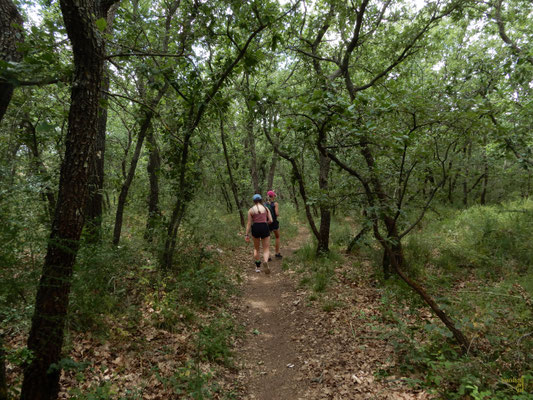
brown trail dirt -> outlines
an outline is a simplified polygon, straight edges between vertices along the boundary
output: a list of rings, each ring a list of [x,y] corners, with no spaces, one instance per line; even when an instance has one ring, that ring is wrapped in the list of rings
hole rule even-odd
[[[246,282],[242,300],[242,307],[237,317],[246,330],[246,339],[240,351],[243,358],[244,367],[239,377],[247,389],[247,393],[244,398],[261,400],[274,399],[296,399],[301,397],[305,389],[305,383],[296,381],[297,370],[301,367],[299,357],[301,350],[300,345],[292,340],[293,334],[303,328],[299,325],[304,323],[305,309],[297,306],[302,302],[292,279],[287,279],[281,268],[282,261],[275,258],[269,263],[272,274],[256,273],[250,262],[250,269],[246,276]],[[284,257],[291,256],[296,248],[284,248]]]
[[[282,261],[274,259],[270,264],[271,274],[255,273],[250,248],[248,254],[239,255],[239,264],[246,265],[243,293],[235,311],[238,323],[244,327],[244,337],[235,343],[239,368],[237,380],[241,389],[239,399],[247,400],[348,399],[431,399],[427,393],[410,389],[402,377],[392,376],[379,380],[375,378],[375,371],[395,365],[395,357],[393,349],[384,337],[388,327],[379,323],[379,291],[370,284],[371,266],[349,256],[335,272],[337,278],[325,294],[321,295],[320,301],[310,301],[311,290],[298,286],[298,274],[292,269],[282,270]],[[289,246],[282,247],[283,259],[293,261],[292,254],[309,240],[308,234],[302,229]],[[323,305],[328,303],[336,305],[331,310]]]

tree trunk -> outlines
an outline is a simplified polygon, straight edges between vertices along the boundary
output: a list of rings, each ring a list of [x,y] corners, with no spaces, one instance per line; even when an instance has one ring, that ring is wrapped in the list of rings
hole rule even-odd
[[[256,149],[254,131],[254,120],[250,110],[247,125],[247,136],[245,140],[245,148],[247,152],[250,156],[250,171],[253,189],[255,193],[261,193],[257,163]]]
[[[94,1],[82,0],[61,0],[60,4],[68,36],[71,42],[74,56],[75,73],[71,91],[71,103],[69,112],[65,156],[61,168],[58,199],[42,273],[37,293],[34,313],[28,341],[28,349],[34,354],[32,359],[25,369],[20,400],[56,400],[59,390],[60,367],[57,365],[60,359],[64,333],[64,324],[67,313],[73,268],[79,245],[79,241],[84,221],[84,212],[88,191],[89,166],[96,138],[99,104],[105,49],[102,35],[97,31],[95,19],[107,13],[107,8],[98,9]]]
[[[158,145],[152,128],[148,131],[149,157],[149,161],[147,167],[148,177],[149,175],[150,191],[148,201],[148,215],[146,229],[144,238],[149,242],[152,242],[154,231],[160,220],[161,214],[159,207],[159,178],[161,163],[160,155]]]
[[[176,204],[174,208],[173,213],[169,222],[167,230],[167,236],[165,241],[165,245],[163,253],[161,262],[163,269],[167,270],[171,268],[173,264],[173,256],[176,248],[177,240],[177,232],[178,230],[184,215],[185,215],[186,203],[182,198],[178,197]]]
[[[133,180],[143,144],[147,131],[151,129],[151,120],[154,112],[148,111],[145,115],[138,134],[136,146],[132,158],[125,181],[124,181],[119,195],[116,213],[113,237],[113,245],[118,245],[120,240],[121,232],[123,221],[123,216],[127,197],[131,184]]]
[[[304,181],[302,174],[299,169],[296,160],[290,155],[280,150],[278,145],[274,143],[272,138],[266,129],[265,134],[268,140],[278,154],[285,159],[291,164],[293,177],[294,181],[298,183],[299,191],[303,201],[307,219],[309,223],[311,230],[317,241],[320,241],[320,234],[313,217],[311,208],[308,203],[307,199],[307,194]]]
[[[527,170],[528,174],[527,183],[527,187],[525,195],[525,198],[529,198],[531,189],[531,173],[530,169]]]
[[[290,192],[291,196],[296,208],[296,212],[299,213],[300,209],[299,204],[297,193],[295,186],[295,180],[291,178],[291,182],[289,186],[285,181],[285,185],[290,188]],[[285,177],[283,174],[283,179],[285,179]]]
[[[233,208],[231,200],[225,185],[221,176],[219,176],[220,188],[226,203],[227,212],[231,214],[232,212],[233,214]]]
[[[471,146],[468,144],[464,146],[463,153],[465,166],[464,164],[463,190],[463,203],[464,207],[468,207],[468,195],[469,191],[468,188],[468,183],[470,172],[470,164]]]
[[[387,257],[390,264],[394,270],[400,277],[405,282],[420,296],[450,331],[460,346],[464,355],[469,351],[469,341],[461,331],[455,327],[454,323],[428,294],[423,287],[410,278],[404,273],[403,268],[405,261],[399,236],[391,237],[387,240],[382,237],[378,230],[377,221],[374,224],[374,234],[376,238],[380,243],[388,255]],[[392,226],[387,226],[387,229],[392,229],[394,230]],[[393,247],[388,244],[393,242]]]
[[[106,141],[106,133],[108,114],[108,109],[107,105],[108,97],[107,93],[110,87],[110,71],[104,66],[104,77],[100,97],[100,110],[99,114],[97,139],[95,145],[95,150],[90,165],[91,169],[89,179],[89,195],[86,208],[86,225],[85,230],[87,234],[87,238],[90,243],[97,243],[101,241],[103,209],[104,174]],[[118,4],[114,4],[109,10],[106,18],[107,22],[105,33],[107,35],[111,35],[113,27],[113,23]]]
[[[24,142],[30,151],[32,159],[31,164],[31,169],[35,175],[40,177],[43,182],[48,180],[48,173],[42,160],[41,160],[35,128],[29,119],[29,115],[22,123],[22,124],[28,136]],[[53,222],[55,206],[55,194],[48,181],[43,187],[44,191],[42,193],[43,199],[46,203],[46,213],[48,216],[50,223]]]
[[[185,214],[186,206],[192,195],[192,190],[193,190],[187,182],[186,176],[188,159],[189,159],[190,141],[196,125],[193,125],[193,127],[189,128],[184,138],[183,145],[180,158],[178,187],[181,189],[182,193],[177,196],[176,204],[167,228],[167,237],[166,237],[164,250],[162,256],[162,267],[165,269],[171,269],[173,262],[173,257],[177,241],[177,231]]]
[[[152,109],[156,107],[167,90],[169,86],[167,82],[164,87],[160,89],[156,96],[151,103],[151,108],[145,111],[145,114],[140,127],[134,152],[125,180],[121,188],[118,201],[115,222],[113,237],[113,245],[118,245],[120,238],[123,221],[123,214],[127,197],[130,187],[135,175],[136,169],[145,137],[151,128],[151,122],[154,115]]]
[[[230,182],[231,189],[233,194],[234,200],[238,210],[240,219],[241,225],[244,229],[246,224],[245,220],[241,202],[238,193],[238,189],[235,183],[231,166],[228,153],[225,134],[222,116],[221,115],[220,122],[220,128],[222,145],[227,168]]]
[[[355,246],[364,235],[370,230],[370,226],[365,225],[359,232],[350,242],[347,247],[346,252],[347,253],[351,253],[353,250]]]
[[[277,165],[279,159],[279,155],[278,154],[274,152],[272,156],[272,158],[267,179],[267,187],[268,191],[273,189],[275,173]]]
[[[482,188],[480,198],[480,204],[485,206],[486,202],[486,196],[488,187],[489,171],[487,157],[486,150],[484,147],[483,152],[483,158],[484,172],[483,177]]]
[[[317,255],[325,254],[329,252],[329,242],[331,219],[331,213],[329,205],[321,202],[320,207],[320,214],[321,220],[320,224],[317,251]],[[331,159],[319,152],[319,187],[322,194],[327,193],[329,185],[329,174],[331,162]]]
[[[246,127],[247,135],[245,139],[245,148],[247,152],[250,156],[250,169],[252,184],[254,192],[261,194],[261,189],[259,180],[259,176],[257,164],[256,147],[255,143],[254,126],[255,119],[253,107],[251,105],[248,96],[245,100],[247,109],[247,116]],[[249,87],[249,76],[250,75],[246,74],[246,88],[248,95],[250,94]]]
[[[0,0],[0,60],[10,62],[20,62],[23,57],[22,53],[17,51],[17,46],[23,42],[23,20],[16,7],[11,0]],[[13,95],[14,86],[10,83],[0,81],[0,122],[1,122]]]
[[[108,112],[106,106],[101,105],[98,120],[98,128],[94,154],[90,163],[91,171],[89,177],[89,194],[85,211],[87,220],[85,229],[87,234],[87,238],[90,243],[98,243],[101,239],[101,231],[103,211],[104,164],[106,132]],[[109,89],[110,81],[109,76],[107,73],[102,84],[101,103],[107,101],[107,94],[105,94]]]
[[[279,159],[279,155],[278,153],[274,151],[272,157],[268,175],[267,180],[267,190],[273,190],[274,188],[274,181],[275,173]],[[276,137],[275,135],[276,144],[278,145],[280,140],[279,135],[279,131],[276,130]],[[272,124],[272,119],[274,118],[270,118],[269,125],[269,130],[271,125],[274,125],[274,128],[276,128],[276,123]]]

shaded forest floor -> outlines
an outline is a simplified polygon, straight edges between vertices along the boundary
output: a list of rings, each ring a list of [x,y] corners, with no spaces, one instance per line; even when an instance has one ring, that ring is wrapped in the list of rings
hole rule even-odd
[[[184,231],[173,269],[164,271],[159,268],[154,249],[132,236],[117,248],[103,242],[92,248],[82,246],[76,267],[65,338],[60,398],[82,400],[155,400],[178,399],[208,400],[291,399],[412,399],[453,398],[530,399],[531,368],[532,274],[530,263],[533,252],[530,241],[533,212],[511,213],[496,207],[474,208],[439,219],[412,234],[404,249],[410,257],[410,270],[449,311],[472,340],[472,354],[462,358],[445,328],[399,280],[382,281],[377,270],[380,254],[370,241],[361,245],[356,254],[341,254],[340,249],[355,228],[339,224],[331,238],[335,250],[327,257],[316,258],[311,237],[295,216],[282,232],[282,260],[273,259],[270,276],[254,272],[251,244],[245,244],[240,227],[218,231]],[[0,331],[5,341],[10,398],[18,398],[22,377],[22,367],[30,355],[25,347],[33,308],[34,291],[44,254],[36,253],[33,262],[23,260],[0,274],[2,282],[13,282],[13,290],[0,286],[13,300]],[[531,207],[509,204],[509,210]]]
[[[409,389],[400,376],[390,376],[378,381],[375,376],[380,369],[391,367],[396,362],[393,350],[383,338],[387,327],[379,323],[379,292],[373,287],[371,267],[368,262],[357,260],[352,257],[344,258],[334,273],[333,285],[318,299],[310,289],[300,284],[298,269],[304,266],[297,263],[293,254],[309,240],[305,231],[301,228],[298,235],[283,247],[284,261],[274,260],[271,264],[272,275],[257,274],[250,262],[250,251],[239,256],[239,262],[246,270],[243,294],[234,304],[238,321],[244,328],[245,334],[235,345],[240,365],[238,376],[243,399],[273,400],[320,399],[429,399],[428,394]],[[355,269],[352,263],[360,263]]]
[[[228,291],[227,300],[193,312],[171,296],[167,283],[158,282],[156,268],[148,268],[129,274],[129,279],[119,284],[129,288],[121,312],[103,317],[105,335],[69,331],[66,338],[60,399],[243,399],[273,400],[320,399],[430,399],[427,393],[410,389],[402,376],[392,376],[378,379],[379,371],[393,368],[396,362],[394,350],[387,340],[387,332],[391,327],[382,322],[380,293],[376,287],[370,261],[354,256],[340,256],[326,287],[317,295],[316,289],[302,283],[309,266],[297,254],[311,239],[301,226],[295,238],[282,240],[283,259],[271,261],[271,275],[255,273],[253,265],[251,244],[223,250],[213,246],[207,246],[222,267],[225,274],[231,276],[237,289]],[[22,371],[20,366],[8,361],[9,382],[14,396],[20,384]],[[22,333],[8,337],[8,345],[14,358],[23,352],[26,334]],[[205,302],[218,303],[212,297]],[[205,286],[214,284],[207,278]]]

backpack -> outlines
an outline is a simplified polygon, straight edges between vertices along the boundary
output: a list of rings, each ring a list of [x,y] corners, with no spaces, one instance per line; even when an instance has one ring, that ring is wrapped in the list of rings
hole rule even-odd
[[[272,217],[273,222],[275,222],[277,219],[277,217],[275,213],[275,204],[273,203],[265,203],[264,205],[269,209]]]

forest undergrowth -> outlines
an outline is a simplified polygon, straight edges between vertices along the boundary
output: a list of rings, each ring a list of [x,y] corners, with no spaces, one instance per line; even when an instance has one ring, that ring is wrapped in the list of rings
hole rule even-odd
[[[314,244],[308,242],[282,265],[297,276],[310,317],[304,335],[295,334],[294,341],[306,341],[310,354],[302,354],[308,361],[297,377],[311,383],[308,398],[347,398],[357,394],[371,398],[506,399],[523,400],[532,398],[533,246],[529,241],[533,220],[533,202],[510,202],[499,206],[473,207],[465,211],[440,210],[405,241],[409,274],[422,282],[471,340],[471,350],[462,356],[449,333],[412,292],[397,278],[384,281],[380,271],[381,253],[371,237],[366,237],[349,256],[343,252],[355,228],[344,220],[335,220],[332,227],[332,250],[327,257],[316,257]],[[183,227],[173,270],[160,270],[155,250],[130,233],[120,247],[84,245],[79,255],[73,287],[64,354],[59,366],[63,369],[61,398],[81,399],[239,399],[244,389],[236,378],[240,367],[236,344],[244,332],[232,314],[251,254],[244,244],[241,228],[232,216],[216,216],[216,210],[205,219],[192,217]],[[1,297],[7,355],[10,396],[16,399],[20,387],[22,367],[30,356],[25,347],[42,248],[32,245],[3,271]],[[292,210],[286,218],[283,241],[294,239],[301,218]],[[312,354],[318,343],[336,356],[327,359]]]

